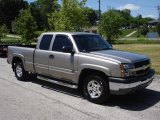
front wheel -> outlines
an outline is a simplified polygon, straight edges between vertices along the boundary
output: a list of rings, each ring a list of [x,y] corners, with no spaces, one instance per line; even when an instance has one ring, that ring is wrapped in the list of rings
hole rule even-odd
[[[26,71],[25,70],[23,66],[23,63],[21,62],[16,62],[14,66],[14,72],[17,79],[21,81],[27,81],[29,76],[29,73]]]
[[[84,82],[83,87],[83,91],[86,98],[90,101],[94,103],[100,104],[105,102],[109,99],[110,95],[109,84],[109,82],[102,77],[97,75],[91,75],[87,76]]]

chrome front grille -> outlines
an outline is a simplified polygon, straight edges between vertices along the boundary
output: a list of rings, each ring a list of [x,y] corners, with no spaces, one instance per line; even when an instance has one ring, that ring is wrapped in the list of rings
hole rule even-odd
[[[143,67],[143,66],[151,64],[150,63],[150,61],[148,60],[143,60],[145,61],[137,62],[134,64],[135,68]]]
[[[136,71],[136,75],[138,76],[147,74],[150,68],[148,67],[147,69],[143,70]]]
[[[150,61],[149,60],[146,60],[142,61],[134,63],[135,69],[132,70],[135,72],[136,76],[139,76],[144,75],[148,73],[150,69]]]

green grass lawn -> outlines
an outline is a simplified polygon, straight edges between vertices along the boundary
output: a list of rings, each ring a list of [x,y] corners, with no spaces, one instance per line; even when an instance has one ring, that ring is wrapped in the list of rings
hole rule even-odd
[[[137,31],[137,32],[132,35],[129,37],[127,38],[137,38],[138,33],[137,29],[138,28],[133,28],[135,29],[126,29],[122,30],[122,35],[119,37],[123,38],[127,37],[126,36],[134,31]],[[150,33],[151,32],[154,32],[155,30],[155,28],[149,28]],[[140,34],[139,38],[146,38],[148,36],[142,36],[144,35]],[[160,37],[160,36],[159,35],[159,37]]]
[[[1,39],[4,40],[10,40],[21,39],[19,38],[9,37],[5,37]]]
[[[13,37],[7,37],[7,36],[3,38],[2,37],[1,42],[18,42],[22,39],[21,38]]]
[[[127,51],[132,52],[143,54],[144,54],[150,57],[151,58],[152,68],[155,69],[156,73],[156,74],[160,74],[160,44],[121,44],[117,45],[114,45],[113,48],[115,49]]]
[[[122,38],[127,36],[129,34],[136,30],[137,29],[125,29],[123,30],[122,31],[122,35],[121,36]]]
[[[126,29],[122,30],[122,34],[121,37],[123,38],[124,37],[125,39],[126,36],[134,31],[137,31],[136,27],[135,29]],[[133,34],[129,37],[127,38],[137,38],[138,32],[137,32]],[[144,38],[146,37],[140,34],[140,38]]]

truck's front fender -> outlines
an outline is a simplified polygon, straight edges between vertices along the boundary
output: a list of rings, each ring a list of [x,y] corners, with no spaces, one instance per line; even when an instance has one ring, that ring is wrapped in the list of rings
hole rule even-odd
[[[104,73],[108,76],[111,76],[111,73],[108,67],[107,69],[106,67],[93,64],[82,64],[79,66],[78,73],[78,77],[84,69],[90,69],[99,71]]]

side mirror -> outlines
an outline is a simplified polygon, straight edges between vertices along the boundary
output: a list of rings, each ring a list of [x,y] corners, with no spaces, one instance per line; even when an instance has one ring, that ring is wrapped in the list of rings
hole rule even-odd
[[[63,46],[62,49],[63,52],[68,53],[74,54],[75,52],[71,46]]]

